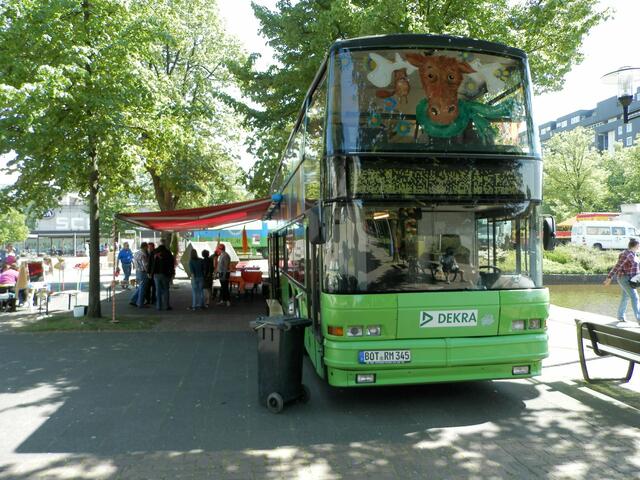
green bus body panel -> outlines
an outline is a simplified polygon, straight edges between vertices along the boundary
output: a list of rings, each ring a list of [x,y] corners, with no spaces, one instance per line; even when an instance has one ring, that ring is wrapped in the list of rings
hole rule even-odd
[[[461,337],[494,335],[498,334],[499,303],[500,299],[498,291],[461,292],[434,292],[398,295],[398,323],[396,337],[400,339],[421,338]],[[476,325],[468,326],[463,323],[456,323],[455,318],[449,318],[450,324],[455,326],[440,326],[447,325],[446,312],[457,312],[455,311],[473,312]],[[431,327],[420,327],[422,312],[441,312],[439,316],[434,316],[426,325],[436,325]],[[455,317],[451,313],[448,317]]]
[[[540,319],[544,321],[549,317],[549,293],[547,288],[542,289],[535,289],[523,291],[500,291],[501,314],[500,319],[500,329],[498,333],[502,335],[516,333],[511,330],[511,322],[514,320],[521,320]]]
[[[437,367],[494,364],[541,360],[548,355],[546,333],[470,338],[456,338],[413,340],[395,340],[380,342],[370,341],[354,342],[338,342],[325,340],[324,345],[325,355],[324,359],[326,366],[359,370],[368,370],[372,368],[379,370],[389,369],[396,370],[405,368]],[[358,353],[362,350],[411,350],[411,363],[399,364],[369,365],[358,363]]]
[[[376,385],[386,385],[508,378],[522,378],[541,374],[541,360],[548,356],[548,345],[544,322],[548,318],[549,296],[547,288],[531,290],[431,292],[359,295],[343,295],[321,294],[322,329],[324,338],[322,361],[327,368],[327,380],[333,386],[355,386],[355,373],[376,373]],[[435,317],[440,313],[454,312],[477,310],[477,325],[420,327],[423,311]],[[359,352],[365,350],[410,350],[411,362],[396,364],[359,364]],[[373,336],[346,337],[348,326],[381,325],[382,336]],[[542,329],[512,331],[512,320],[542,319]],[[530,375],[512,375],[512,366],[530,366]],[[328,326],[343,326],[346,336],[328,335]],[[318,352],[319,346],[314,338],[315,348],[307,339],[307,351]],[[317,372],[322,369],[314,362]]]
[[[329,372],[328,381],[333,386],[355,386],[355,374],[360,373],[376,373],[376,385],[387,385],[411,383],[423,383],[500,378],[521,378],[540,374],[540,362],[548,356],[547,333],[532,334],[512,335],[485,337],[387,341],[382,342],[366,341],[360,343],[325,341],[324,350],[324,360]],[[411,362],[402,364],[371,365],[358,363],[358,353],[362,350],[411,350]],[[529,365],[531,370],[529,375],[513,375],[511,368],[516,365]]]
[[[360,384],[356,383],[356,372],[347,370],[340,370],[328,367],[327,374],[327,380],[330,385],[338,387],[364,387],[449,382],[481,380],[514,379],[526,378],[541,375],[541,361],[526,362],[530,367],[530,375],[512,375],[512,364],[498,364],[492,365],[434,368],[394,370],[364,370],[357,373],[372,373],[376,375],[376,384]]]
[[[336,338],[328,334],[328,326],[353,326],[380,325],[382,334],[375,339],[396,339],[398,304],[398,294],[336,295],[322,293],[321,298],[321,312],[323,337]],[[338,337],[343,341],[362,341],[362,337]]]

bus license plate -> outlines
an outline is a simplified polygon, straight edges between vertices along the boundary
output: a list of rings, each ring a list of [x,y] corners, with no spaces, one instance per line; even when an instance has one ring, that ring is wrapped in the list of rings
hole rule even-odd
[[[359,363],[364,364],[390,364],[407,363],[411,361],[411,352],[408,350],[387,350],[385,351],[359,351]]]

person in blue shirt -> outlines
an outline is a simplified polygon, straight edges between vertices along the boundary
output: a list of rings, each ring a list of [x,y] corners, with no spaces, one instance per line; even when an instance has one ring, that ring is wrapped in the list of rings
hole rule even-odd
[[[123,247],[120,251],[118,255],[118,260],[121,264],[124,277],[122,285],[123,288],[128,289],[129,287],[129,278],[131,274],[133,258],[133,252],[130,250],[128,242],[124,242]]]

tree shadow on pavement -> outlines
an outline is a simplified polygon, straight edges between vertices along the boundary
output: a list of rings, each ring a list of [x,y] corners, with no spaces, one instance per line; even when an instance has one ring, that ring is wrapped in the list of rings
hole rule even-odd
[[[0,431],[6,432],[0,442],[0,479],[57,478],[363,478],[620,478],[630,478],[637,473],[638,413],[592,397],[584,398],[562,383],[545,384],[535,380],[475,382],[388,388],[338,389],[327,386],[305,363],[304,380],[313,393],[309,404],[293,403],[280,415],[273,415],[258,403],[255,338],[248,328],[244,331],[75,334],[32,334],[0,336],[0,381]]]

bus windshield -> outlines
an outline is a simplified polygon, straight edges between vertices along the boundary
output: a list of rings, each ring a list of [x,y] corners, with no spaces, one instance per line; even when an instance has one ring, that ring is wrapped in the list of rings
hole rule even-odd
[[[422,49],[338,50],[332,58],[331,98],[329,103],[328,144],[330,154],[366,152],[444,152],[534,155],[537,149],[532,123],[529,118],[528,75],[526,64],[523,59],[469,51],[438,49]]]
[[[508,206],[492,205],[455,205],[427,208],[418,205],[393,205],[370,202],[354,201],[336,203],[331,206],[329,237],[324,249],[325,265],[324,290],[330,293],[376,293],[414,291],[526,289],[541,287],[540,233],[537,207],[528,202]]]

